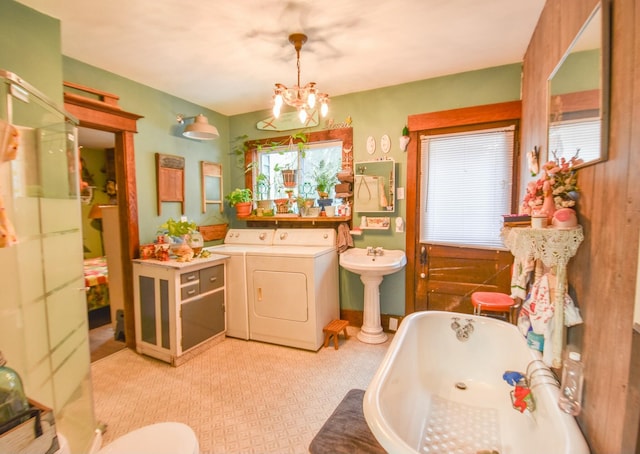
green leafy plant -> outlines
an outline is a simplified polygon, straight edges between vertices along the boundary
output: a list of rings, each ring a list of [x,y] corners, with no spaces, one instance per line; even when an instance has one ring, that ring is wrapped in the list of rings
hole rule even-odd
[[[225,197],[231,207],[233,207],[239,203],[248,202],[252,202],[252,193],[251,189],[247,188],[236,188]]]
[[[177,221],[170,217],[168,220],[159,227],[159,231],[161,231],[172,237],[180,237],[194,232],[197,230],[197,226],[195,222],[183,221]]]
[[[318,165],[314,171],[313,177],[315,181],[317,191],[321,193],[328,193],[332,187],[337,183],[337,170],[330,165],[329,166],[325,160],[321,160]]]
[[[242,167],[244,167],[244,161],[245,153],[251,149],[250,144],[254,145],[257,151],[259,152],[266,148],[273,149],[287,145],[291,148],[295,146],[304,158],[306,153],[308,138],[308,134],[304,132],[300,131],[279,140],[269,139],[252,141],[248,141],[248,135],[244,135],[238,136],[232,140],[231,146],[232,152],[237,158]],[[245,173],[251,170],[251,165],[254,163],[251,163],[245,167]]]

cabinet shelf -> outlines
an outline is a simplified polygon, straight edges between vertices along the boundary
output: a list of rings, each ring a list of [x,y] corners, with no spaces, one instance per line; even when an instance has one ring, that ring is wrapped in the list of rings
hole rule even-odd
[[[237,217],[238,220],[251,222],[256,221],[279,224],[279,222],[302,223],[324,223],[322,224],[331,223],[351,222],[351,216],[337,216],[329,217],[325,216],[313,217],[282,215],[284,216],[260,216],[250,215],[252,216],[241,217]]]

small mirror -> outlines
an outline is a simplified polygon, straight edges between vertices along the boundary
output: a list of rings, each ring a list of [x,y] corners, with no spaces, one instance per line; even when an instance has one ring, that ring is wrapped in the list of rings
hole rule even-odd
[[[389,212],[394,211],[395,191],[395,160],[387,159],[389,160],[356,162],[354,166],[355,171],[353,192],[354,200],[354,211],[361,213]]]
[[[607,160],[608,142],[609,69],[608,28],[609,17],[607,0],[603,0],[596,7],[578,34],[576,38],[550,77],[548,87],[549,92],[548,107],[548,160],[569,160],[575,156],[581,161],[577,168]]]
[[[223,184],[222,165],[216,163],[201,161],[201,186],[202,208],[202,212],[206,214],[207,204],[215,204],[219,205],[219,211],[223,212],[222,190]]]

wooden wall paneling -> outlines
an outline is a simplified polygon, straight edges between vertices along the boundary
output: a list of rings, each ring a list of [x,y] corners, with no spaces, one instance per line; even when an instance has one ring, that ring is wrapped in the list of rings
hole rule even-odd
[[[629,142],[628,146],[629,154],[627,203],[627,234],[632,241],[639,241],[640,211],[640,190],[637,183],[637,177],[640,173],[640,72],[640,34],[637,30],[637,26],[640,22],[640,5],[635,1],[629,3],[626,30],[624,41],[629,44],[629,55],[622,55],[624,63],[629,65],[628,80],[630,90],[627,94],[631,102],[631,108],[629,126]],[[640,334],[632,330],[628,384],[628,391],[625,404],[625,413],[622,437],[622,447],[621,452],[631,452],[640,453]],[[638,284],[636,275],[636,281],[629,284],[630,289]],[[634,301],[631,311],[640,302]],[[640,246],[636,246],[631,250],[637,250]],[[616,29],[619,33],[624,31]]]
[[[640,118],[638,92],[640,85],[636,68],[640,63],[638,56],[638,37],[634,27],[640,19],[636,7],[637,0],[614,0],[613,34],[612,101],[608,161],[579,170],[580,199],[578,203],[579,219],[585,230],[585,240],[569,265],[569,281],[585,323],[578,327],[569,329],[569,340],[582,350],[585,363],[585,383],[584,408],[578,420],[593,453],[634,452],[627,450],[637,443],[638,405],[628,394],[630,365],[633,360],[631,352],[631,325],[638,258],[638,207],[640,203],[640,185],[636,184],[640,160],[637,156]],[[562,0],[548,0],[525,56],[523,75],[523,111],[522,140],[524,151],[546,142],[546,91],[548,77],[597,3],[593,0],[566,2]],[[527,184],[523,180],[521,190]]]

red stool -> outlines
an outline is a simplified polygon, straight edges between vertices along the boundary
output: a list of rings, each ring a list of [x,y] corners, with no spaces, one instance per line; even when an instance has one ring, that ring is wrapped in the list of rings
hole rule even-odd
[[[481,312],[501,313],[504,320],[515,324],[517,319],[517,310],[519,306],[514,298],[506,294],[497,292],[474,292],[471,296],[471,301],[474,308],[474,315],[486,315]]]

